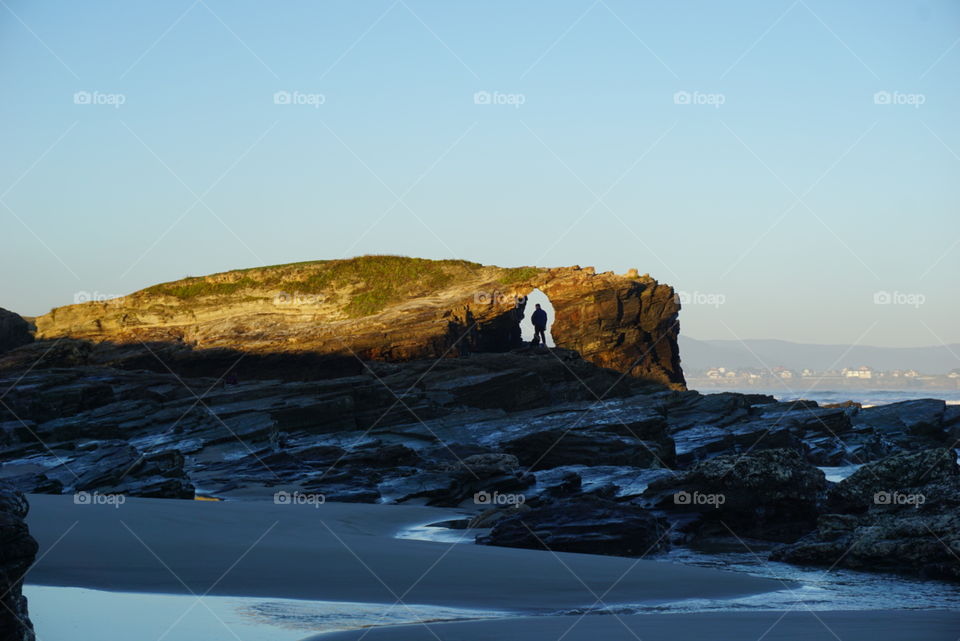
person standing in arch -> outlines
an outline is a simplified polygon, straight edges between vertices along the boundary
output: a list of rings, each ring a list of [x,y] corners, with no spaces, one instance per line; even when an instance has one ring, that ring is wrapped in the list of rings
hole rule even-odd
[[[535,310],[531,316],[531,320],[534,327],[534,336],[532,342],[535,346],[541,343],[546,347],[546,341],[545,332],[547,324],[547,313],[541,308],[540,304],[535,304]]]

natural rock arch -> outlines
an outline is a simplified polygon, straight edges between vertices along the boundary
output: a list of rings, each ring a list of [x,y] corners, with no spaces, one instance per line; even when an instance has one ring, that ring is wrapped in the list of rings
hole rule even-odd
[[[611,368],[634,377],[661,382],[675,388],[684,388],[685,382],[680,365],[678,344],[680,304],[672,287],[660,284],[648,276],[639,276],[634,269],[626,275],[616,275],[611,272],[596,274],[592,268],[576,267],[544,270],[528,281],[516,285],[484,302],[500,311],[475,309],[484,305],[474,305],[469,314],[471,322],[479,322],[481,335],[488,336],[481,346],[493,352],[509,348],[508,337],[512,320],[512,306],[518,297],[524,297],[537,288],[549,297],[554,309],[551,333],[555,346],[577,351],[585,359],[599,366]],[[491,316],[491,321],[478,320]]]
[[[677,343],[680,304],[672,288],[634,270],[622,275],[577,266],[558,268],[503,268],[472,263],[391,258],[395,262],[413,261],[414,267],[447,275],[447,280],[417,282],[418,293],[398,298],[369,313],[350,315],[345,305],[354,289],[344,286],[325,294],[278,299],[273,279],[285,269],[302,282],[332,261],[235,271],[160,285],[118,299],[65,306],[37,319],[37,339],[75,338],[120,344],[137,344],[151,341],[182,346],[189,350],[204,351],[219,348],[274,357],[298,355],[307,357],[396,361],[454,356],[463,340],[471,351],[507,351],[516,345],[512,339],[517,328],[516,301],[537,288],[548,296],[555,310],[551,333],[556,346],[578,351],[585,360],[638,378],[659,382],[678,390],[685,387]],[[198,287],[205,293],[190,299],[176,292]]]

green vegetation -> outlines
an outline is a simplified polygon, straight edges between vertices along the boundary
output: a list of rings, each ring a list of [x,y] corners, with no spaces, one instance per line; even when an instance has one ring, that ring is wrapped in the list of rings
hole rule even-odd
[[[210,281],[202,277],[197,277],[155,286],[143,291],[150,293],[161,293],[174,296],[182,300],[190,299],[202,296],[225,295],[233,294],[241,290],[256,286],[257,282],[249,278],[241,278],[235,281],[223,282]]]
[[[541,270],[535,267],[521,267],[517,268],[511,268],[506,271],[508,272],[498,279],[498,282],[504,285],[508,285],[520,283],[530,280],[535,276],[540,273]]]
[[[326,294],[336,289],[350,292],[344,310],[352,318],[376,313],[393,303],[438,291],[462,279],[472,278],[484,267],[480,264],[461,260],[434,260],[386,255],[368,255],[349,259],[305,262],[238,270],[206,277],[188,278],[147,288],[142,294],[161,294],[173,296],[183,301],[190,301],[209,296],[230,296],[249,290],[311,294]],[[510,283],[522,281],[537,270],[529,268],[518,268],[509,272]]]

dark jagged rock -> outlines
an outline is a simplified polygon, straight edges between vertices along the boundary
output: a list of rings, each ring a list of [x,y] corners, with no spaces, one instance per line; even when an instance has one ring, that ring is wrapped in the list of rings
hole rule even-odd
[[[52,471],[63,484],[71,487],[76,491],[95,491],[133,496],[165,498],[193,498],[195,491],[184,471],[184,456],[175,450],[146,454],[123,442],[117,441],[105,441],[71,461]]]
[[[505,444],[505,449],[518,457],[521,463],[533,471],[574,464],[602,465],[614,465],[636,467],[659,467],[671,464],[674,458],[673,443],[668,439],[664,442],[645,441],[633,436],[596,428],[577,428],[548,430],[526,435]]]
[[[953,449],[940,448],[920,452],[900,454],[866,465],[830,489],[825,508],[828,512],[819,518],[817,529],[797,542],[774,551],[773,558],[799,564],[833,566],[903,573],[960,581],[960,472]]]
[[[660,479],[651,483],[644,497],[659,509],[675,515],[692,515],[697,518],[684,528],[696,536],[731,536],[731,531],[739,536],[776,541],[793,541],[814,528],[816,522],[818,495],[827,488],[824,473],[805,461],[802,455],[792,450],[760,450],[742,455],[723,455],[700,463],[681,476]]]
[[[782,554],[795,562],[833,564],[834,542],[865,542],[852,561],[866,569],[885,546],[903,558],[888,565],[949,577],[951,568],[932,552],[911,556],[909,544],[929,545],[921,530],[932,529],[943,541],[951,541],[953,468],[936,466],[924,448],[948,445],[960,429],[960,410],[927,401],[870,411],[851,406],[824,409],[811,401],[779,402],[768,396],[678,391],[595,366],[569,350],[518,350],[500,353],[470,352],[469,357],[395,362],[346,360],[339,371],[293,355],[244,354],[241,363],[255,363],[238,377],[232,366],[239,354],[172,344],[118,345],[64,339],[56,344],[29,344],[0,357],[0,389],[9,390],[0,409],[0,475],[22,490],[56,493],[80,491],[155,496],[211,495],[223,498],[296,491],[323,494],[328,501],[409,502],[480,508],[483,495],[511,494],[543,522],[558,549],[636,554],[636,529],[657,531],[635,508],[656,506],[686,535],[681,540],[737,535],[781,542],[812,534]],[[869,480],[874,476],[919,484],[928,503],[902,516],[865,504],[879,489]],[[844,465],[872,463],[830,491],[815,465]],[[513,508],[493,510],[480,522],[488,526],[520,516]],[[693,494],[724,494],[722,504],[697,504]],[[685,491],[692,500],[678,505],[672,495]],[[34,363],[41,348],[50,350],[50,359]],[[922,466],[933,470],[925,477],[909,479]],[[628,531],[614,522],[622,516],[635,529]],[[900,521],[913,524],[913,534],[898,529]],[[278,377],[287,363],[296,374]],[[518,541],[524,532],[501,529]],[[881,461],[895,454],[908,458]]]
[[[944,445],[948,437],[944,424],[946,405],[943,400],[929,399],[919,399],[866,408],[855,414],[853,420],[855,426],[866,426],[886,440],[894,444],[899,448],[914,449]]]
[[[797,542],[774,551],[770,558],[795,564],[831,567],[837,566],[866,571],[893,572],[931,578],[960,581],[960,514],[955,512],[938,514],[919,511],[909,511],[901,513],[878,513],[870,517],[832,514],[822,516],[815,532]]]
[[[23,579],[34,560],[38,550],[38,545],[31,535],[24,520],[28,511],[27,501],[22,494],[4,483],[0,482],[0,641],[34,641],[35,637],[32,623],[28,617],[27,600],[22,594]]]
[[[666,521],[633,504],[615,502],[601,498],[585,496],[576,498],[559,500],[497,521],[489,535],[478,537],[477,543],[499,546],[623,556],[645,556],[665,550],[668,546]]]
[[[939,448],[919,452],[899,454],[865,465],[830,489],[827,495],[826,509],[831,512],[850,513],[862,513],[877,505],[877,499],[884,500],[885,496],[894,492],[907,493],[925,492],[925,503],[930,505],[936,500],[951,500],[960,503],[960,469],[956,462],[956,455],[951,449]]]
[[[0,308],[0,354],[29,343],[34,340],[31,324],[16,313]]]

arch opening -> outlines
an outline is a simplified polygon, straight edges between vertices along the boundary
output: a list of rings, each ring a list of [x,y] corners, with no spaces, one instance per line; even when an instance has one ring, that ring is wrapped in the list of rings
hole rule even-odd
[[[546,346],[551,348],[556,347],[551,334],[551,330],[555,317],[555,310],[549,298],[544,292],[539,289],[534,289],[527,295],[524,313],[524,317],[520,324],[521,326],[521,338],[523,342],[530,343],[534,337],[534,327],[531,318],[537,304],[547,313],[547,321],[545,334]]]

